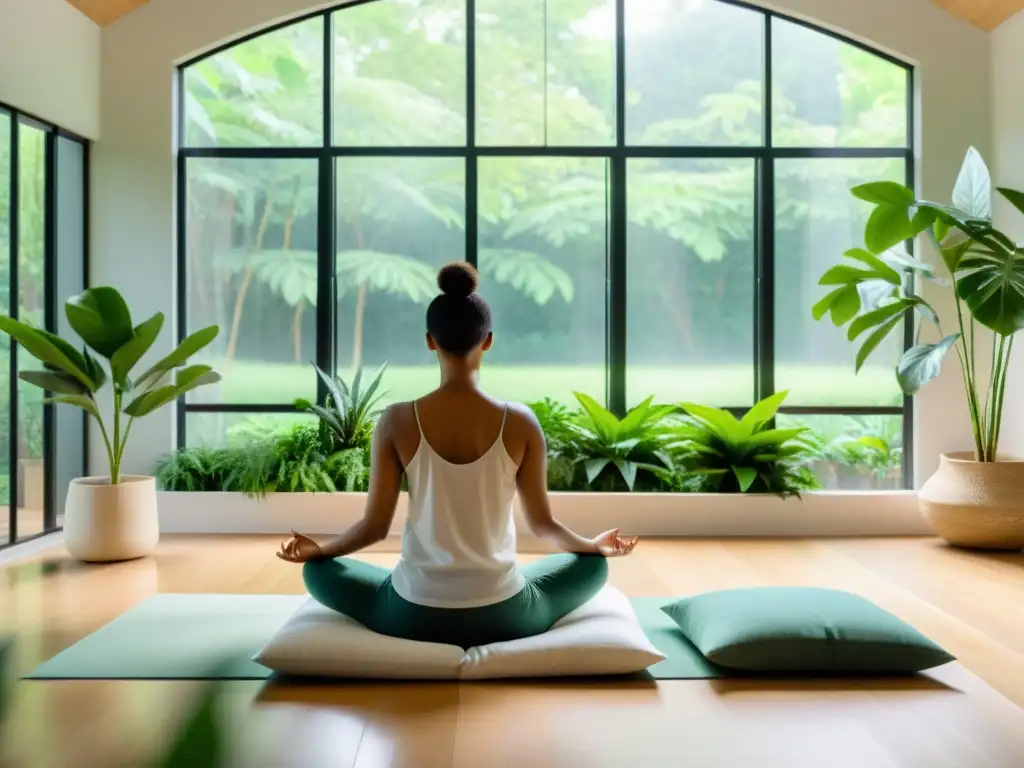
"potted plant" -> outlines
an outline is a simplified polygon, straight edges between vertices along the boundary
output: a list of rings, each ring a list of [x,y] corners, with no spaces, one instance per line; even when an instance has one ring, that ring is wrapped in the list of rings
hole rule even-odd
[[[965,159],[953,191],[951,206],[916,200],[911,189],[893,182],[869,183],[852,189],[852,195],[874,206],[865,229],[865,247],[846,252],[847,261],[828,270],[819,281],[833,290],[812,308],[816,320],[829,315],[836,326],[847,326],[850,341],[865,336],[856,358],[857,371],[885,338],[902,330],[905,312],[913,312],[937,330],[939,341],[916,344],[902,356],[895,373],[904,394],[912,395],[940,373],[943,358],[954,349],[963,377],[974,442],[973,451],[943,454],[939,470],[918,492],[922,511],[940,536],[952,544],[975,548],[1018,549],[1024,546],[1024,462],[998,454],[1007,376],[1015,333],[1024,327],[1024,252],[1013,239],[992,225],[992,181],[982,156],[972,147]],[[936,282],[950,289],[956,310],[956,328],[945,328],[932,304],[914,293],[915,277]],[[930,266],[908,254],[901,244],[926,232],[950,278],[940,278]],[[1024,212],[1024,193],[1000,187],[999,193],[1019,211]],[[991,348],[991,361],[979,359]]]
[[[86,561],[103,562],[139,558],[152,552],[159,538],[156,487],[153,477],[122,474],[121,467],[133,424],[194,388],[219,381],[219,375],[206,365],[187,365],[189,358],[212,342],[220,330],[215,325],[191,334],[174,351],[134,378],[131,372],[158,337],[165,319],[160,312],[135,327],[125,301],[114,288],[97,286],[67,300],[65,307],[68,323],[85,344],[81,352],[59,336],[0,314],[0,329],[44,365],[44,370],[20,372],[19,378],[54,395],[47,402],[68,404],[83,409],[96,420],[107,452],[109,475],[72,479],[66,501],[64,526],[67,549],[73,556]],[[111,422],[102,416],[95,394],[109,381],[112,389]],[[90,350],[107,360],[108,372]]]

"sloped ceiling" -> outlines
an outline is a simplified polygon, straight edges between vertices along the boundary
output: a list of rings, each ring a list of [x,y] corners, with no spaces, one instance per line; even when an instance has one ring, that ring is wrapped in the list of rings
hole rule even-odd
[[[150,0],[67,0],[67,2],[102,27],[110,24],[141,6],[146,4]]]
[[[957,16],[987,31],[993,30],[1016,13],[1024,9],[1024,0],[931,0],[937,5]],[[66,0],[72,5],[101,26],[106,26],[150,1],[148,0]]]

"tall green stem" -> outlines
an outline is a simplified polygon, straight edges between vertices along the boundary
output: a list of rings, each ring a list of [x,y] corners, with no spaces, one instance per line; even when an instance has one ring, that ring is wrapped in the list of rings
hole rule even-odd
[[[99,414],[98,406],[97,405],[95,416],[101,432],[104,442],[108,458],[108,466],[113,476],[114,460],[114,453],[106,426],[102,418]],[[93,398],[94,407],[96,405]]]
[[[1009,364],[1012,353],[1014,337],[1010,336],[1006,347],[1002,373],[998,396],[997,407],[997,415],[995,425],[995,430],[994,445],[997,453],[1000,439],[1006,381],[1009,369]]]
[[[111,483],[115,485],[119,484],[120,474],[120,467],[122,451],[120,428],[121,394],[116,391],[114,395],[113,432],[113,443],[115,447],[115,452],[111,464]]]
[[[972,429],[975,442],[975,456],[978,461],[984,461],[985,444],[984,439],[984,427],[979,405],[975,381],[973,332],[969,340],[965,332],[962,310],[958,291],[954,282],[954,297],[960,334],[960,340],[965,352],[960,356],[960,361],[972,424]]]

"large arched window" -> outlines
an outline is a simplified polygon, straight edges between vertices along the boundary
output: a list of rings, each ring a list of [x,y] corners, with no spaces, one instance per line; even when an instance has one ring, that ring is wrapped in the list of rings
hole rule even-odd
[[[310,361],[338,373],[389,362],[385,383],[390,399],[408,399],[428,390],[437,376],[423,341],[423,316],[439,265],[460,258],[478,264],[496,319],[496,340],[484,383],[497,396],[528,402],[546,397],[569,402],[577,389],[620,411],[646,397],[742,408],[775,391],[789,389],[784,418],[814,426],[823,439],[878,436],[891,451],[877,473],[889,484],[901,483],[897,457],[910,417],[891,370],[901,349],[884,349],[855,377],[854,350],[840,330],[812,321],[818,276],[860,240],[867,209],[848,194],[851,185],[885,177],[905,182],[912,178],[911,69],[899,62],[829,33],[740,3],[698,0],[372,0],[317,13],[222,48],[182,67],[179,240],[182,333],[213,322],[224,329],[212,354],[224,382],[190,394],[178,424],[181,442],[223,444],[250,431],[297,418],[292,401],[317,396],[317,379]],[[825,484],[850,484],[837,469]]]

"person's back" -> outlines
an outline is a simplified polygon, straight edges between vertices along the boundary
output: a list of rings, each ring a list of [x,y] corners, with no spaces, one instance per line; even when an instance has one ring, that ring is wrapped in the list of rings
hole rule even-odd
[[[438,280],[441,291],[427,310],[427,346],[437,354],[442,373],[439,389],[414,402],[389,406],[375,428],[372,450],[370,486],[364,520],[323,546],[296,532],[277,555],[285,560],[305,563],[304,580],[313,598],[382,634],[467,647],[537,635],[596,594],[607,579],[606,557],[628,555],[637,542],[610,530],[591,540],[577,535],[552,517],[547,494],[546,441],[535,416],[528,408],[491,399],[478,388],[482,358],[492,345],[490,308],[476,292],[476,271],[464,262],[442,268]],[[383,539],[390,530],[404,474],[409,482],[409,514],[402,542],[402,557],[392,573],[345,556]],[[518,493],[531,532],[556,544],[564,553],[517,567],[513,499]]]
[[[516,535],[513,512],[517,473],[525,448],[525,440],[516,434],[522,432],[506,404],[496,403],[477,390],[457,386],[439,390],[407,406],[406,418],[397,445],[409,487],[408,517],[402,540],[402,556],[391,577],[397,594],[416,604],[449,608],[469,608],[496,603],[516,595],[525,583],[516,566]]]

